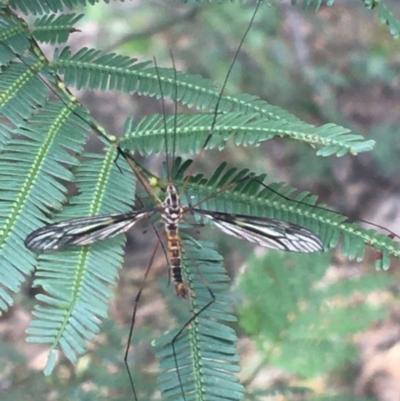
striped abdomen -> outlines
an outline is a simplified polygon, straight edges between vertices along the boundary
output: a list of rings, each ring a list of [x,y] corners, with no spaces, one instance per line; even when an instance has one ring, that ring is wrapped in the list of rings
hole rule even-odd
[[[181,246],[179,232],[179,224],[183,215],[183,210],[179,196],[175,187],[171,183],[167,188],[167,196],[163,203],[164,210],[161,216],[164,222],[168,242],[169,258],[172,279],[175,285],[176,292],[179,297],[186,298],[186,287],[184,283],[183,284],[181,261],[182,261],[181,250]]]

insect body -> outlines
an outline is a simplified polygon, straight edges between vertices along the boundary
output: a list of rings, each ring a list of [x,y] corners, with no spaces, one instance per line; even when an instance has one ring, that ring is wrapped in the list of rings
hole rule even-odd
[[[182,279],[181,259],[181,246],[179,234],[179,223],[182,219],[184,211],[178,192],[173,184],[169,184],[167,187],[167,196],[163,203],[164,209],[161,214],[161,217],[164,222],[165,230],[167,235],[169,254],[169,261],[172,274],[172,278],[174,282],[177,295],[183,298],[186,298],[186,289]]]

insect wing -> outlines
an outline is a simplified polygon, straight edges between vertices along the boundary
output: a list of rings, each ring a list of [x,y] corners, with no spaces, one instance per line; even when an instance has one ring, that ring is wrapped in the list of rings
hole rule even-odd
[[[308,229],[295,224],[290,223],[265,217],[251,217],[244,215],[239,215],[217,212],[211,212],[200,209],[193,209],[193,211],[206,217],[225,233],[260,245],[267,248],[287,251],[308,253],[322,251],[324,248],[323,243],[318,235]]]
[[[59,250],[74,245],[82,246],[91,244],[97,241],[113,237],[118,234],[128,231],[136,222],[144,217],[149,217],[158,210],[147,210],[133,211],[125,213],[104,215],[74,219],[52,224],[36,230],[29,234],[25,241],[25,246],[30,249],[36,251],[40,251]]]

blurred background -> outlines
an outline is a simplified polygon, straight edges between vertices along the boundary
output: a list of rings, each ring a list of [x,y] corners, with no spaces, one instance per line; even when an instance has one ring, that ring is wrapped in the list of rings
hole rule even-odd
[[[267,173],[270,182],[281,182],[318,195],[324,204],[353,218],[366,219],[400,234],[398,193],[400,186],[399,162],[400,70],[399,43],[390,34],[387,26],[380,23],[377,13],[364,7],[363,2],[337,1],[333,7],[321,7],[317,14],[285,1],[272,1],[261,7],[228,81],[225,94],[242,92],[251,94],[280,107],[317,126],[332,121],[378,142],[373,152],[356,156],[320,158],[306,145],[281,139],[269,141],[257,148],[228,147],[223,153],[207,152],[200,167],[210,173],[223,159],[239,168],[247,167],[258,173]],[[246,385],[247,399],[259,399],[274,388],[276,399],[353,399],[400,400],[400,323],[398,262],[394,260],[388,272],[375,272],[373,251],[362,264],[343,259],[339,250],[328,255],[296,257],[258,250],[225,236],[213,234],[232,280],[232,294],[240,321],[234,326],[239,336],[239,352],[242,358],[241,381]],[[135,296],[155,243],[151,230],[136,226],[129,234],[125,261],[113,304],[101,335],[75,367],[62,359],[55,374],[48,379],[42,375],[46,349],[24,343],[25,331],[34,299],[27,285],[26,293],[0,322],[0,392],[2,400],[84,400],[88,399],[127,400],[133,398],[122,360]],[[81,10],[86,15],[77,28],[82,31],[71,36],[70,46],[87,46],[123,54],[145,61],[155,56],[159,66],[171,67],[170,49],[174,56],[177,69],[210,78],[220,88],[254,10],[254,4],[182,4],[177,2],[137,0],[123,3],[99,4]],[[140,302],[129,361],[140,400],[161,398],[157,388],[157,362],[152,351],[151,340],[173,326],[175,317],[182,305],[168,286],[165,259],[161,255],[153,267]],[[77,92],[80,101],[91,110],[92,115],[113,134],[121,135],[126,117],[133,114],[135,118],[161,111],[160,101],[144,97],[94,92]],[[147,163],[154,173],[159,173],[163,157],[156,157]],[[400,3],[385,2],[400,19]],[[101,152],[101,145],[94,135],[88,146]],[[295,396],[282,390],[290,385]]]

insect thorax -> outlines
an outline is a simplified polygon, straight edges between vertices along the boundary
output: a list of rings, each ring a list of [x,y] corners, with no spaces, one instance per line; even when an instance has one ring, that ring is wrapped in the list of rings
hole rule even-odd
[[[166,230],[169,231],[177,229],[177,226],[182,218],[183,214],[183,209],[181,201],[177,190],[174,185],[170,184],[167,187],[167,195],[162,205],[164,209],[161,216],[166,226]]]

